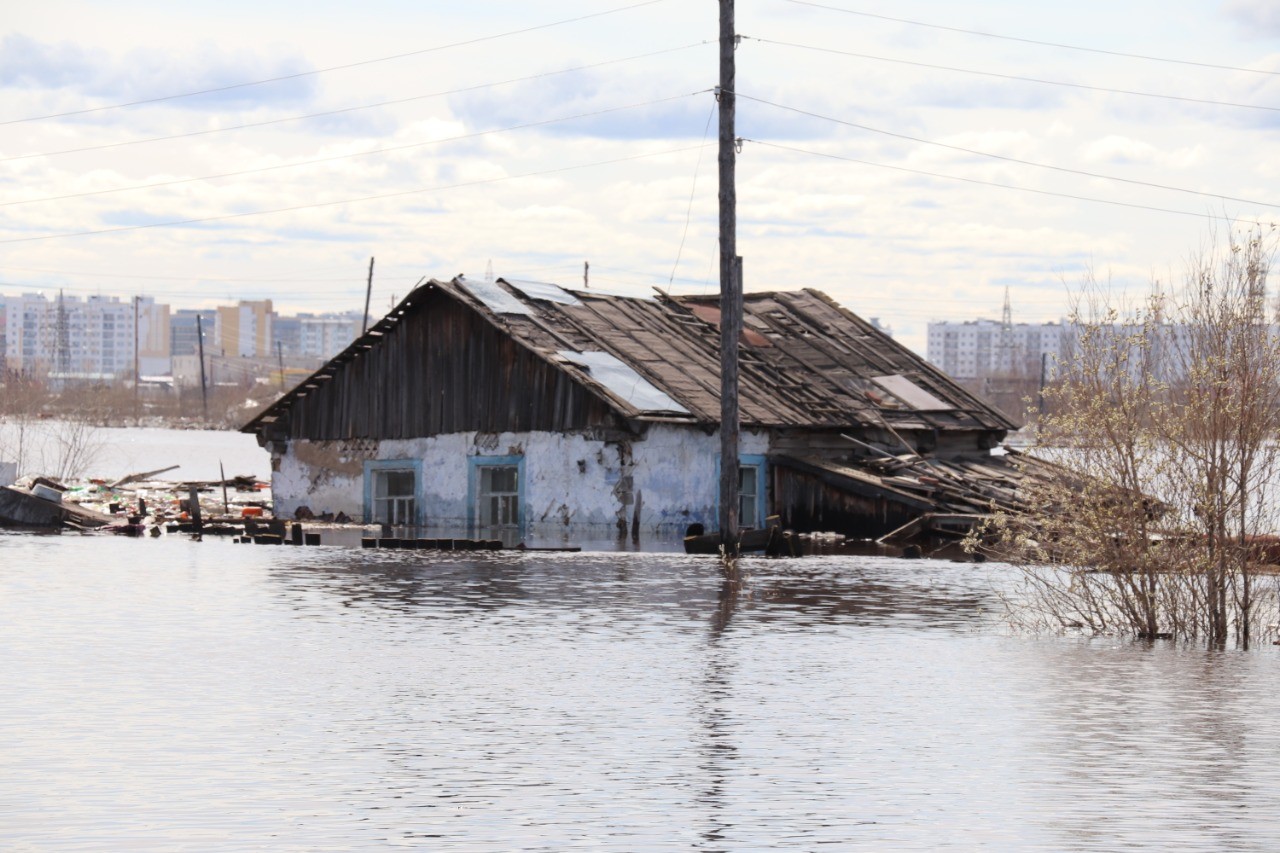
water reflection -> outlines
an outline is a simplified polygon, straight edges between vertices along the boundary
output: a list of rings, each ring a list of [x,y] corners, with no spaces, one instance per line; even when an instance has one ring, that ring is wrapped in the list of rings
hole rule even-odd
[[[732,773],[738,752],[733,739],[731,712],[732,703],[733,650],[725,634],[742,598],[746,593],[741,577],[735,572],[722,577],[716,602],[710,618],[706,646],[706,660],[697,709],[697,716],[701,731],[699,769],[704,776],[703,789],[697,801],[706,808],[705,825],[700,836],[710,850],[725,849],[726,833],[732,827],[726,806],[726,784]]]
[[[991,619],[993,608],[985,569],[882,558],[870,563],[813,558],[786,561],[744,560],[737,596],[729,582],[722,582],[717,560],[700,557],[630,554],[554,554],[468,553],[455,555],[389,551],[327,551],[295,551],[300,558],[270,570],[283,589],[312,595],[319,590],[351,607],[369,607],[403,612],[489,610],[516,607],[608,611],[612,616],[652,618],[655,611],[664,618],[679,615],[686,631],[711,612],[713,629],[724,631],[735,611],[745,610],[753,622],[781,621],[792,627],[826,624],[911,624],[931,628],[968,629]]]
[[[1050,665],[1036,682],[1037,701],[1054,712],[1043,717],[1042,748],[1051,769],[1076,796],[1053,816],[1052,828],[1080,849],[1113,850],[1116,837],[1140,833],[1156,844],[1204,849],[1275,849],[1249,840],[1240,818],[1262,808],[1271,832],[1280,828],[1273,816],[1277,798],[1274,780],[1259,781],[1255,766],[1280,745],[1274,725],[1258,726],[1258,686],[1276,687],[1274,663],[1249,654],[1177,646],[1171,642],[1131,643],[1083,641],[1056,648],[1046,661]]]
[[[1143,645],[1010,635],[993,619],[991,584],[1009,580],[1000,567],[870,558],[745,560],[743,588],[724,582],[713,559],[633,554],[442,554],[232,546],[228,544],[0,536],[0,803],[0,847],[22,849],[252,849],[277,843],[301,849],[354,849],[395,845],[475,850],[832,849],[1268,850],[1280,847],[1278,649],[1216,654],[1165,643]]]

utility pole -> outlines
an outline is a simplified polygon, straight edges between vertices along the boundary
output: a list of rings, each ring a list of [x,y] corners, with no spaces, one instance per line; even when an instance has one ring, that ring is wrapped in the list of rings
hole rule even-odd
[[[207,401],[207,384],[205,370],[205,362],[201,316],[198,313],[196,317],[197,325],[198,354],[200,366],[200,374],[202,398],[202,409],[203,419],[206,424],[208,420]]]
[[[134,401],[135,426],[139,423],[140,365],[139,352],[139,310],[140,296],[135,295],[134,300]]]
[[[720,18],[720,84],[717,92],[719,103],[719,210],[721,345],[721,455],[719,523],[722,548],[727,555],[736,555],[739,547],[739,440],[738,351],[742,325],[743,300],[741,259],[736,253],[736,182],[735,88],[736,84],[735,51],[737,43],[734,15],[734,0],[719,0]]]
[[[282,350],[282,342],[278,339],[276,345],[278,360],[279,377],[280,389],[282,393],[285,391],[285,377]]]
[[[370,303],[374,265],[374,257],[371,256],[370,260],[364,314],[362,320],[362,335],[367,332],[367,327]]]

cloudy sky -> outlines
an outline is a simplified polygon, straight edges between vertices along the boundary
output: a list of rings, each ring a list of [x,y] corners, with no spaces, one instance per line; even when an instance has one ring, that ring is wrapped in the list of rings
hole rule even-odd
[[[369,256],[375,256],[375,314],[423,277],[494,274],[578,284],[589,260],[593,286],[638,295],[660,286],[681,293],[713,292],[717,284],[715,122],[717,8],[711,0],[579,0],[440,2],[77,2],[5,3],[0,28],[0,294],[62,289],[72,294],[152,295],[177,307],[203,307],[238,298],[271,298],[285,312],[360,309]],[[922,350],[928,320],[998,317],[1007,286],[1017,320],[1055,320],[1066,310],[1066,287],[1091,267],[1121,289],[1142,290],[1151,278],[1177,279],[1185,261],[1234,220],[1280,221],[1280,7],[1271,0],[1141,0],[1047,4],[992,0],[739,0],[739,224],[748,290],[818,287],[863,316],[880,316],[905,343]]]

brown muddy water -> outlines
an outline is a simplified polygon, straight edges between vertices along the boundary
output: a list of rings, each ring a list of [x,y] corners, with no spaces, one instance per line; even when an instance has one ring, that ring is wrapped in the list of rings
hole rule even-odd
[[[1224,653],[1177,645],[1014,635],[1002,629],[992,589],[1012,579],[1006,567],[870,557],[746,560],[746,592],[725,590],[710,559],[656,554],[439,554],[236,546],[225,543],[0,534],[0,848],[21,850],[571,850],[1280,850],[1280,648]]]

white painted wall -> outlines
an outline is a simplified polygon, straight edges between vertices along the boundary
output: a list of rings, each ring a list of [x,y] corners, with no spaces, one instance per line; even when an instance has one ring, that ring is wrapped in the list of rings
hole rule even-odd
[[[292,441],[284,451],[273,453],[273,494],[278,516],[287,518],[304,505],[316,514],[344,512],[357,522],[364,518],[364,461],[369,460],[421,460],[427,535],[467,536],[468,459],[477,456],[524,456],[523,497],[529,544],[592,541],[616,538],[619,518],[631,523],[639,499],[641,536],[681,536],[690,523],[699,522],[714,528],[718,495],[719,436],[693,428],[653,424],[644,440],[632,440],[629,455],[618,445],[575,435],[543,432],[490,434],[462,433],[407,440]],[[768,435],[743,431],[740,442],[742,455],[762,455],[768,452]]]

